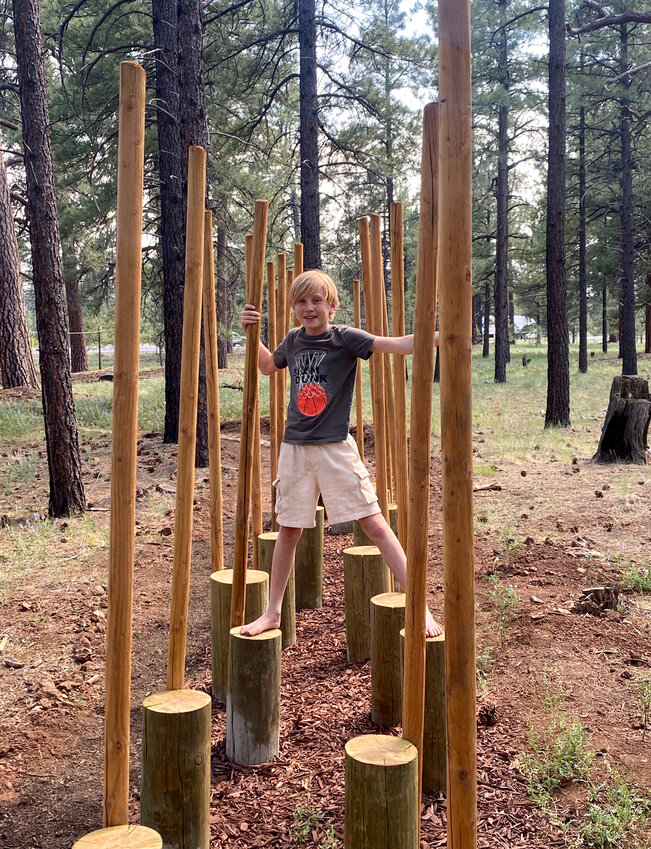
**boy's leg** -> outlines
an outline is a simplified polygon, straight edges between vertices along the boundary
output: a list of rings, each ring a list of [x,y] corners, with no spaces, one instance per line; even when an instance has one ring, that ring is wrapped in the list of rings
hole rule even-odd
[[[381,513],[358,519],[363,530],[378,548],[388,567],[404,589],[407,581],[406,564],[406,556],[397,538]],[[428,608],[426,618],[426,636],[431,637],[437,636],[443,633],[441,626],[434,620]]]
[[[302,532],[302,528],[279,526],[279,531],[273,553],[268,606],[264,614],[252,623],[242,626],[241,633],[248,636],[253,636],[275,628],[279,628],[281,617],[281,609],[283,597],[291,569],[294,563],[295,550]]]

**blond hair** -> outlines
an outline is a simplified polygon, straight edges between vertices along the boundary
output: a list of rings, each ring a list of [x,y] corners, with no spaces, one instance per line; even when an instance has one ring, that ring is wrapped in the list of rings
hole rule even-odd
[[[315,292],[322,291],[326,300],[334,311],[339,305],[339,299],[336,285],[330,276],[318,269],[312,269],[302,273],[295,278],[290,289],[289,296],[290,305],[292,309],[301,298],[314,294]]]

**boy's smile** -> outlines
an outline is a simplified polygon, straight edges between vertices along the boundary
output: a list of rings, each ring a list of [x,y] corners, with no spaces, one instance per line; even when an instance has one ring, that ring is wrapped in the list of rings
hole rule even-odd
[[[314,293],[306,295],[297,300],[294,306],[294,311],[296,316],[308,335],[318,335],[327,331],[330,325],[330,321],[334,313],[334,310],[325,297],[323,293],[315,292]]]

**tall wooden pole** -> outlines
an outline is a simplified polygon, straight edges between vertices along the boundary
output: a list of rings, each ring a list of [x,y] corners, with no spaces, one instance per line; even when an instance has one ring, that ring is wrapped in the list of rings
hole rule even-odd
[[[279,446],[278,433],[278,415],[280,372],[275,372],[269,378],[270,438],[271,505],[272,528],[277,530],[277,525],[275,513],[275,492],[274,482],[276,478]],[[269,348],[272,354],[278,344],[276,326],[276,316],[277,306],[275,274],[275,267],[273,261],[268,261],[267,266],[268,312],[268,334]]]
[[[195,471],[195,457],[202,294],[204,246],[204,211],[206,176],[206,151],[201,147],[191,146],[188,155],[188,178],[184,307],[182,347],[176,501],[175,506],[175,534],[170,626],[168,650],[167,690],[177,690],[183,688],[187,633],[187,620],[189,599]]]
[[[259,389],[259,379],[256,394],[256,406],[254,418],[253,458],[251,488],[251,522],[252,544],[252,568],[258,570],[258,552],[257,537],[263,530],[262,507],[262,488],[261,443]],[[246,291],[250,292],[250,282],[253,242],[253,234],[246,234]]]
[[[245,363],[243,409],[241,431],[239,474],[236,513],[236,531],[234,547],[233,584],[231,611],[231,628],[244,624],[244,612],[246,596],[247,534],[248,519],[251,497],[251,461],[255,428],[255,411],[258,394],[258,353],[260,338],[260,324],[248,325],[246,332],[247,339]],[[247,294],[247,302],[255,306],[256,310],[261,311],[262,302],[268,210],[268,200],[257,200],[255,204],[254,225],[251,259],[250,290]]]
[[[113,394],[113,426],[107,634],[103,821],[105,827],[128,824],[131,655],[137,449],[138,382],[142,250],[141,246],[144,164],[145,103],[145,70],[135,63],[123,62],[120,66],[116,275],[115,330],[115,352]]]
[[[207,385],[210,491],[211,561],[212,572],[224,569],[222,476],[220,425],[218,352],[217,341],[217,321],[215,295],[212,215],[208,209],[204,216],[204,258],[202,299],[203,305]]]
[[[295,277],[303,273],[304,267],[304,248],[303,244],[299,242],[294,242],[294,275]]]
[[[472,461],[472,336],[472,224],[471,193],[472,189],[470,0],[439,0],[439,47],[441,111],[440,190],[440,280],[441,441],[443,496],[443,551],[445,596],[448,757],[448,846],[452,849],[473,849],[477,843],[477,799],[475,693],[475,656]]]
[[[364,431],[363,408],[363,383],[362,360],[358,359],[356,375],[355,393],[356,401],[357,446],[361,459],[364,460]],[[354,326],[361,329],[361,292],[359,279],[353,279],[354,308]]]
[[[371,217],[370,228],[368,218],[359,219],[359,224],[363,287],[366,310],[367,328],[373,335],[382,335],[382,321],[379,301],[377,295],[376,283],[381,272],[381,237],[379,227],[379,216]],[[386,436],[383,382],[383,354],[375,354],[371,359],[371,380],[374,426],[375,446],[376,491],[380,510],[388,521],[388,509],[386,467]],[[378,244],[380,252],[378,261]]]
[[[390,494],[392,503],[394,498],[394,478],[396,443],[396,424],[392,364],[391,356],[387,354],[384,357],[384,383],[386,434],[387,446],[386,450],[387,466],[387,489]],[[383,265],[381,263],[378,295],[380,296],[382,316],[382,335],[389,336],[388,307],[387,303],[383,269]],[[380,251],[381,249],[381,232],[380,234]]]
[[[398,536],[403,549],[407,549],[408,517],[408,465],[405,356],[393,354],[394,395],[396,438],[395,455],[396,497],[398,508]],[[405,332],[403,207],[401,203],[391,203],[390,213],[391,286],[392,290],[392,336],[403,336]]]
[[[411,408],[411,432],[409,466],[409,504],[410,530],[407,547],[407,570],[403,715],[403,736],[415,745],[419,752],[419,787],[422,787],[422,755],[424,720],[426,640],[426,587],[427,575],[432,404],[434,366],[438,233],[438,172],[438,104],[431,103],[424,108],[421,178],[420,217],[412,379]]]

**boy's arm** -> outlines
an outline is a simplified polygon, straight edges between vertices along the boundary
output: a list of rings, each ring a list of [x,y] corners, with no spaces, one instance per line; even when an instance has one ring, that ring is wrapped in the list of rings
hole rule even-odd
[[[399,337],[392,337],[376,336],[371,347],[372,352],[385,353],[389,353],[405,355],[413,353],[414,345],[414,337],[412,333],[408,335]],[[439,334],[436,330],[434,343],[436,347],[439,343]]]
[[[260,341],[258,355],[258,366],[261,372],[266,375],[270,375],[280,370],[275,364],[273,358],[273,354]],[[247,327],[260,322],[261,316],[254,306],[246,304],[243,309],[241,315],[241,323],[242,329],[246,332]]]

